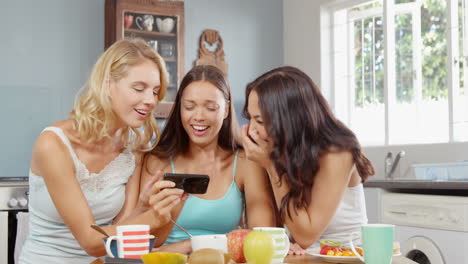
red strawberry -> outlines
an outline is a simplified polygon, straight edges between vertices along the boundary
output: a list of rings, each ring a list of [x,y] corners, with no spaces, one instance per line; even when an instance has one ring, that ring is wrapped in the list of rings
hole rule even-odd
[[[330,246],[326,245],[322,247],[320,251],[321,256],[322,255],[326,255],[328,250],[332,249],[331,248]]]

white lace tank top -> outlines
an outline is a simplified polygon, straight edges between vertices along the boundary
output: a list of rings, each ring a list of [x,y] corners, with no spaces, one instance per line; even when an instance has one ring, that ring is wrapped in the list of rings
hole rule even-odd
[[[61,263],[80,264],[92,262],[95,258],[88,255],[81,247],[70,231],[57,211],[55,207],[42,177],[34,174],[30,169],[29,174],[30,199],[29,204],[29,233],[19,259],[20,264],[53,263]],[[126,149],[98,173],[90,173],[86,167],[78,158],[71,145],[69,140],[61,129],[56,127],[48,127],[42,131],[52,131],[61,139],[68,149],[74,164],[76,177],[79,183],[97,224],[102,225],[109,225],[120,211],[125,201],[125,185],[135,169],[135,158],[132,152]]]

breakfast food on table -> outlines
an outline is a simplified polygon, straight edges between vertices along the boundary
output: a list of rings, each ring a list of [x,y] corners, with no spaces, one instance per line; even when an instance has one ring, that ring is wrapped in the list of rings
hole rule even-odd
[[[330,246],[326,245],[322,247],[321,248],[320,253],[321,255],[336,256],[355,256],[355,255],[350,248],[339,247],[331,248]],[[363,256],[363,252],[361,248],[357,248],[356,246],[356,251],[362,256]]]
[[[393,246],[393,253],[394,255],[398,255],[401,254],[400,249],[400,243],[398,241],[394,241]]]
[[[238,263],[245,263],[246,261],[243,250],[243,246],[245,238],[252,230],[250,229],[236,229],[227,234],[227,245],[228,251],[231,255],[233,260]]]
[[[247,235],[245,239],[243,248],[245,257],[248,263],[261,264],[270,264],[273,258],[274,254],[274,243],[273,239],[271,235],[263,232],[257,231],[252,231]]]
[[[329,239],[322,239],[324,240],[320,240],[320,255],[337,256],[356,256],[350,248],[342,247],[341,246],[341,242],[335,240]],[[393,244],[393,255],[397,255],[400,254],[400,246],[399,242],[395,241]],[[356,247],[356,251],[362,256],[363,256],[363,252],[362,248]]]
[[[217,249],[205,248],[204,249],[200,249],[195,251],[189,256],[187,264],[225,264],[229,263],[230,259],[230,254],[226,254],[222,251]]]
[[[185,264],[187,261],[187,256],[183,254],[178,253],[160,252],[150,252],[152,253],[145,254],[141,256],[142,261],[143,260],[144,264],[159,264],[163,263],[178,264]]]
[[[320,248],[323,248],[324,246],[328,246],[332,248],[334,248],[341,247],[342,243],[339,241],[331,239],[323,239],[319,241],[320,244]]]

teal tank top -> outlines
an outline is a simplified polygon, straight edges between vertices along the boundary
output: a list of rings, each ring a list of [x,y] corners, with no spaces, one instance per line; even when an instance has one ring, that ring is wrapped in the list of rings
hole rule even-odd
[[[244,196],[237,186],[235,180],[238,151],[236,151],[233,163],[233,179],[231,184],[224,196],[216,200],[209,200],[203,199],[190,195],[186,201],[176,222],[183,227],[193,235],[225,234],[237,228],[240,223],[244,206]],[[189,236],[174,226],[171,231],[164,244],[171,244],[189,238]],[[173,174],[176,172],[172,156],[170,162]]]

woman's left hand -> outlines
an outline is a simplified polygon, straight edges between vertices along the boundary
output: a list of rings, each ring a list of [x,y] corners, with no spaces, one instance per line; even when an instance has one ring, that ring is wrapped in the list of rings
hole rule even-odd
[[[290,244],[290,248],[288,254],[289,255],[303,255],[305,254],[305,250],[296,243],[292,243]]]

